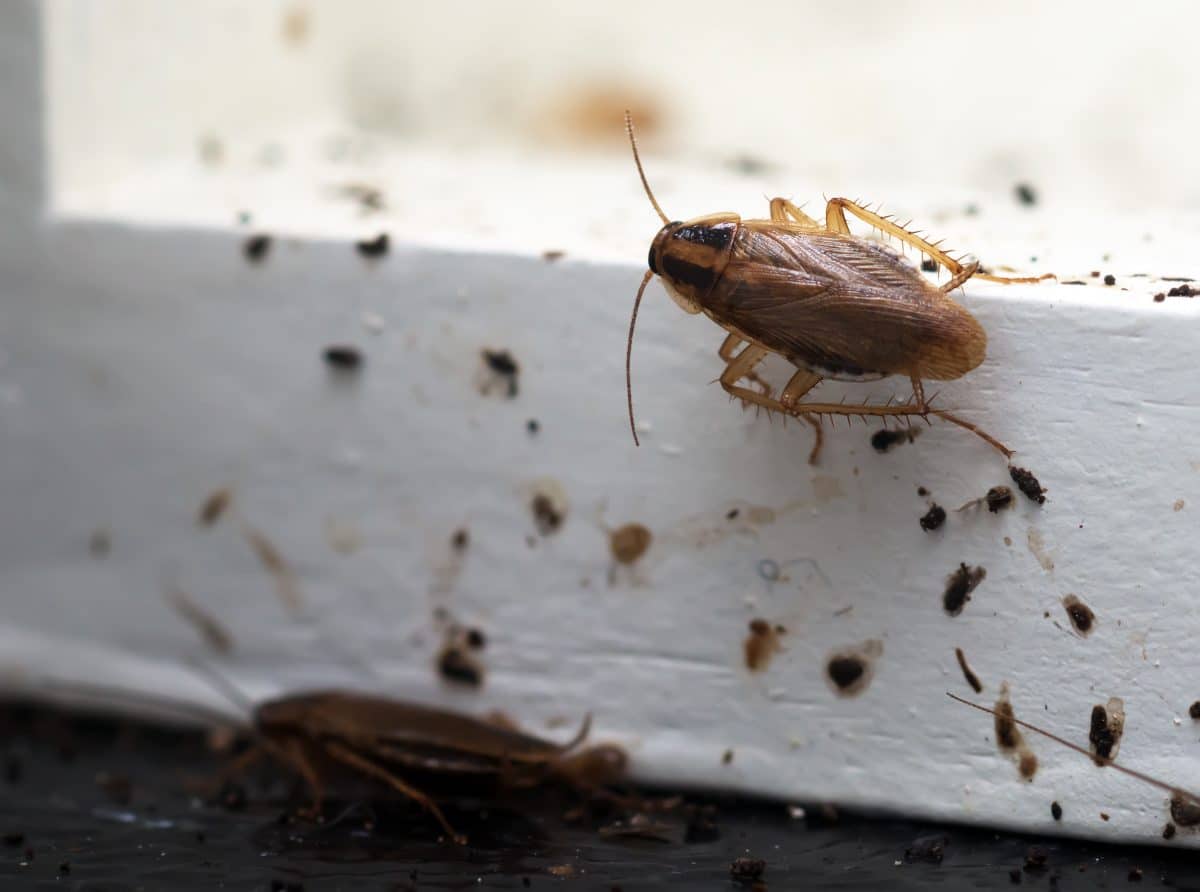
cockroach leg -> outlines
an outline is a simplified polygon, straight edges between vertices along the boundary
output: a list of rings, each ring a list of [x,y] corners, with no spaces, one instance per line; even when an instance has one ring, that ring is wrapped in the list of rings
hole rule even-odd
[[[791,222],[807,228],[820,229],[820,224],[787,199],[777,197],[770,200],[770,220],[779,222]]]
[[[956,278],[967,269],[962,263],[951,257],[938,246],[899,225],[893,220],[869,210],[853,201],[843,198],[831,198],[826,205],[826,229],[846,235],[851,234],[845,215],[847,211],[867,223],[918,249],[946,267]],[[972,276],[989,281],[1009,284],[1020,283],[1033,283],[1055,276],[1050,274],[1034,277],[1004,277],[976,272],[968,275],[952,287],[943,286],[942,290],[947,292],[960,285]]]
[[[789,380],[780,396],[780,402],[789,414],[794,414],[810,424],[814,428],[815,439],[809,457],[809,465],[816,465],[823,445],[823,431],[819,419],[811,415],[794,413],[793,408],[799,399],[807,393],[821,381],[821,377],[809,371],[799,370]]]
[[[751,403],[767,410],[804,419],[814,428],[816,439],[809,457],[810,464],[815,464],[823,444],[823,433],[818,419],[806,412],[800,411],[793,405],[786,406],[779,400],[770,397],[769,393],[761,394],[736,384],[741,378],[748,377],[746,369],[751,368],[771,351],[751,343],[728,365],[719,380],[723,388],[730,394],[746,403]],[[796,400],[822,380],[811,373],[799,371],[790,379],[785,389],[785,395],[790,394],[790,400]]]
[[[385,783],[426,809],[437,821],[450,838],[457,844],[465,845],[467,841],[465,836],[458,834],[449,823],[440,809],[432,799],[424,793],[408,784],[377,764],[335,741],[325,741],[324,747],[327,753],[335,759]]]
[[[771,352],[752,343],[745,347],[740,354],[733,355],[742,339],[738,335],[730,334],[723,343],[718,353],[728,364],[719,379],[723,387],[732,395],[741,397],[744,403],[749,402],[769,408],[776,408],[771,397],[771,388],[754,370],[754,366]],[[761,392],[754,392],[742,387],[730,388],[743,378],[761,387]],[[755,399],[748,400],[733,390],[755,393]]]
[[[284,764],[293,767],[300,775],[308,786],[312,799],[312,804],[301,812],[314,819],[320,818],[324,799],[324,786],[316,769],[305,751],[302,743],[294,739],[287,739],[283,745],[263,738],[257,743],[261,748],[278,759]]]
[[[986,442],[1007,458],[1012,458],[1014,452],[978,426],[946,411],[935,409],[929,409],[928,414],[934,415],[971,432]]]

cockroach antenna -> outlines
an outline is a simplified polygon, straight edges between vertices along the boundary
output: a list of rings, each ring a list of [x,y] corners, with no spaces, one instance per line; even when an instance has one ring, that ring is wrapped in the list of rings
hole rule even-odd
[[[644,276],[637,293],[631,316],[627,344],[627,351],[625,364],[628,413],[635,446],[640,446],[640,442],[637,434],[634,415],[631,379],[631,360],[633,337],[638,312],[644,291],[654,273],[648,270]]]
[[[1174,798],[1185,799],[1200,807],[1200,795],[1199,795],[1120,764],[1113,759],[1096,754],[1060,736],[1012,716],[1002,716],[1007,720],[1011,720],[1014,724],[1047,738],[1096,762],[1168,793]],[[1002,717],[994,710],[948,692],[947,696],[958,702],[998,718]]]
[[[253,717],[256,707],[253,701],[231,681],[212,666],[199,660],[189,660],[190,665],[216,690],[236,706],[244,710],[248,717]]]
[[[649,185],[641,163],[634,132],[632,117],[630,110],[625,110],[625,122],[638,172],[645,191],[648,198],[664,225],[670,222],[655,198]]]

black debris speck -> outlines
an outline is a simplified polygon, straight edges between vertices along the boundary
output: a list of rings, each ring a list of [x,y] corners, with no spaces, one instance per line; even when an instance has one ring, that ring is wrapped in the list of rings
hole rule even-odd
[[[927,532],[936,530],[944,524],[947,516],[945,509],[935,503],[928,510],[919,520],[921,528]]]
[[[965,563],[960,563],[959,567],[948,577],[943,597],[943,605],[946,612],[953,617],[961,613],[971,594],[986,576],[986,570],[982,567],[970,567]]]
[[[1116,279],[1114,275],[1110,274],[1106,274],[1103,279],[1105,286],[1112,286],[1116,284]]]
[[[385,233],[381,233],[374,238],[356,242],[355,247],[357,251],[361,256],[369,258],[376,258],[384,256],[388,253],[390,246],[389,236]]]
[[[243,253],[246,259],[252,263],[258,263],[264,260],[268,254],[272,244],[272,240],[271,236],[263,234],[259,234],[248,237],[243,244]]]
[[[931,258],[926,258],[922,260],[920,268],[925,272],[936,272],[938,268],[937,263]]]
[[[329,367],[340,372],[351,372],[359,370],[365,361],[361,352],[356,347],[349,345],[333,345],[326,348],[323,353],[324,360]]]
[[[911,429],[905,430],[892,430],[884,428],[874,433],[871,438],[871,445],[877,452],[885,453],[895,446],[904,443],[912,443],[916,436],[916,431]]]
[[[1054,820],[1059,821],[1062,819],[1062,809],[1060,804],[1056,801],[1051,803],[1051,813]]]
[[[1033,187],[1029,183],[1022,182],[1014,185],[1014,193],[1018,201],[1022,204],[1028,206],[1034,206],[1037,202],[1037,195]]]
[[[1192,703],[1188,711],[1191,718],[1195,720],[1200,720],[1200,699]]]
[[[1015,466],[1009,466],[1010,477],[1024,495],[1038,504],[1044,504],[1046,490],[1040,483],[1034,474],[1026,469]]]

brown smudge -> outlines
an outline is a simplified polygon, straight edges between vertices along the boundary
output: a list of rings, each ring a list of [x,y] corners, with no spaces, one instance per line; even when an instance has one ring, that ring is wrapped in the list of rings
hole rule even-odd
[[[1015,758],[1020,776],[1026,780],[1033,780],[1038,767],[1038,759],[1025,740],[1015,720],[1015,712],[1009,699],[1008,687],[1006,683],[1001,685],[1000,695],[995,704],[994,729],[997,746],[1001,751]]]
[[[767,621],[757,617],[749,623],[749,633],[744,642],[744,657],[746,667],[752,672],[764,671],[768,666],[772,658],[781,648],[779,636],[782,632],[782,627],[777,626],[773,628]]]
[[[1033,501],[1039,504],[1044,504],[1046,500],[1045,495],[1047,491],[1040,483],[1034,474],[1026,469],[1015,466],[1009,466],[1010,476],[1021,492]]]
[[[234,649],[234,639],[228,629],[214,616],[202,607],[185,592],[179,589],[170,589],[164,597],[168,603],[181,617],[194,627],[206,644],[214,651],[220,654],[230,654]]]
[[[834,692],[841,697],[855,697],[862,693],[869,685],[874,673],[874,662],[883,652],[882,642],[875,638],[856,646],[835,651],[827,658],[825,674]]]
[[[548,536],[558,531],[565,521],[567,506],[565,494],[561,486],[553,481],[546,481],[536,487],[530,503],[530,508],[538,534]]]
[[[263,567],[274,577],[278,595],[285,608],[294,613],[300,612],[304,606],[296,578],[278,550],[265,535],[248,525],[243,525],[242,534],[258,558]]]
[[[640,141],[652,138],[664,125],[666,108],[655,95],[632,84],[615,81],[592,81],[594,82],[566,85],[559,97],[544,104],[545,112],[538,127],[542,134],[552,142],[595,145],[614,144],[624,140],[624,117],[627,109],[631,112]]]
[[[1173,504],[1173,512],[1179,512],[1183,510],[1186,504],[1184,499],[1181,498],[1176,500]]]
[[[1090,718],[1089,741],[1097,765],[1103,765],[1116,758],[1124,728],[1125,716],[1122,698],[1113,697],[1109,699],[1106,705],[1097,704],[1093,707]]]
[[[634,563],[646,552],[652,542],[653,536],[649,529],[640,523],[628,523],[610,532],[610,548],[613,558],[619,563],[627,565]]]
[[[1074,594],[1068,594],[1062,600],[1063,606],[1073,627],[1079,635],[1086,637],[1093,631],[1095,624],[1095,616],[1093,611]]]
[[[964,652],[961,648],[955,648],[955,653],[958,663],[966,681],[976,693],[982,692],[983,686],[977,675],[972,670],[967,663]]]
[[[285,43],[293,47],[299,47],[307,41],[311,27],[309,10],[302,3],[290,7],[285,13],[282,23],[282,36]]]
[[[518,363],[508,350],[494,350],[486,348],[480,352],[485,369],[490,377],[481,388],[481,392],[485,395],[490,394],[493,383],[502,383],[506,389],[506,396],[510,399],[515,398],[519,392],[519,383],[520,367]]]
[[[565,256],[565,251],[554,249],[543,251],[542,258],[547,262],[555,262],[561,259]]]
[[[971,594],[986,576],[986,569],[982,567],[970,567],[965,563],[960,563],[959,568],[952,573],[947,579],[943,597],[943,605],[946,612],[951,616],[958,616],[962,611]]]
[[[726,749],[722,756],[721,763],[724,765],[732,764],[734,757],[734,749]]]
[[[220,519],[233,500],[232,488],[222,487],[211,492],[202,504],[197,514],[197,524],[203,527],[211,527]]]
[[[1038,766],[1038,760],[1035,754],[1026,748],[1019,756],[1018,765],[1019,772],[1022,777],[1027,780],[1032,780],[1036,773]]]
[[[1041,533],[1035,527],[1030,527],[1027,532],[1027,546],[1044,570],[1048,572],[1053,572],[1055,565],[1052,555],[1045,550],[1045,542]]]
[[[919,518],[919,523],[922,529],[928,532],[933,531],[941,527],[945,522],[947,515],[945,509],[935,503],[929,507],[927,512]]]

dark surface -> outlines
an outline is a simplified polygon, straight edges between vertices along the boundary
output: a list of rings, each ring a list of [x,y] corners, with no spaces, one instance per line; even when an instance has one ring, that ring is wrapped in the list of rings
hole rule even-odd
[[[472,840],[465,848],[437,842],[437,828],[416,809],[401,803],[331,802],[323,824],[295,818],[288,786],[275,771],[247,778],[244,789],[226,788],[223,806],[199,791],[210,786],[223,761],[209,753],[204,736],[71,716],[42,709],[0,706],[0,889],[110,890],[141,889],[623,889],[733,890],[755,888],[752,881],[731,879],[730,864],[737,858],[763,859],[765,889],[1007,889],[1019,887],[1048,889],[1159,888],[1200,889],[1200,854],[1166,849],[1123,848],[848,815],[792,819],[783,806],[768,804],[718,802],[714,830],[693,817],[692,842],[686,842],[684,809],[649,817],[666,841],[615,837],[599,832],[617,816],[594,813],[568,819],[579,803],[568,791],[545,792],[499,803],[462,799],[446,806],[449,819]]]

